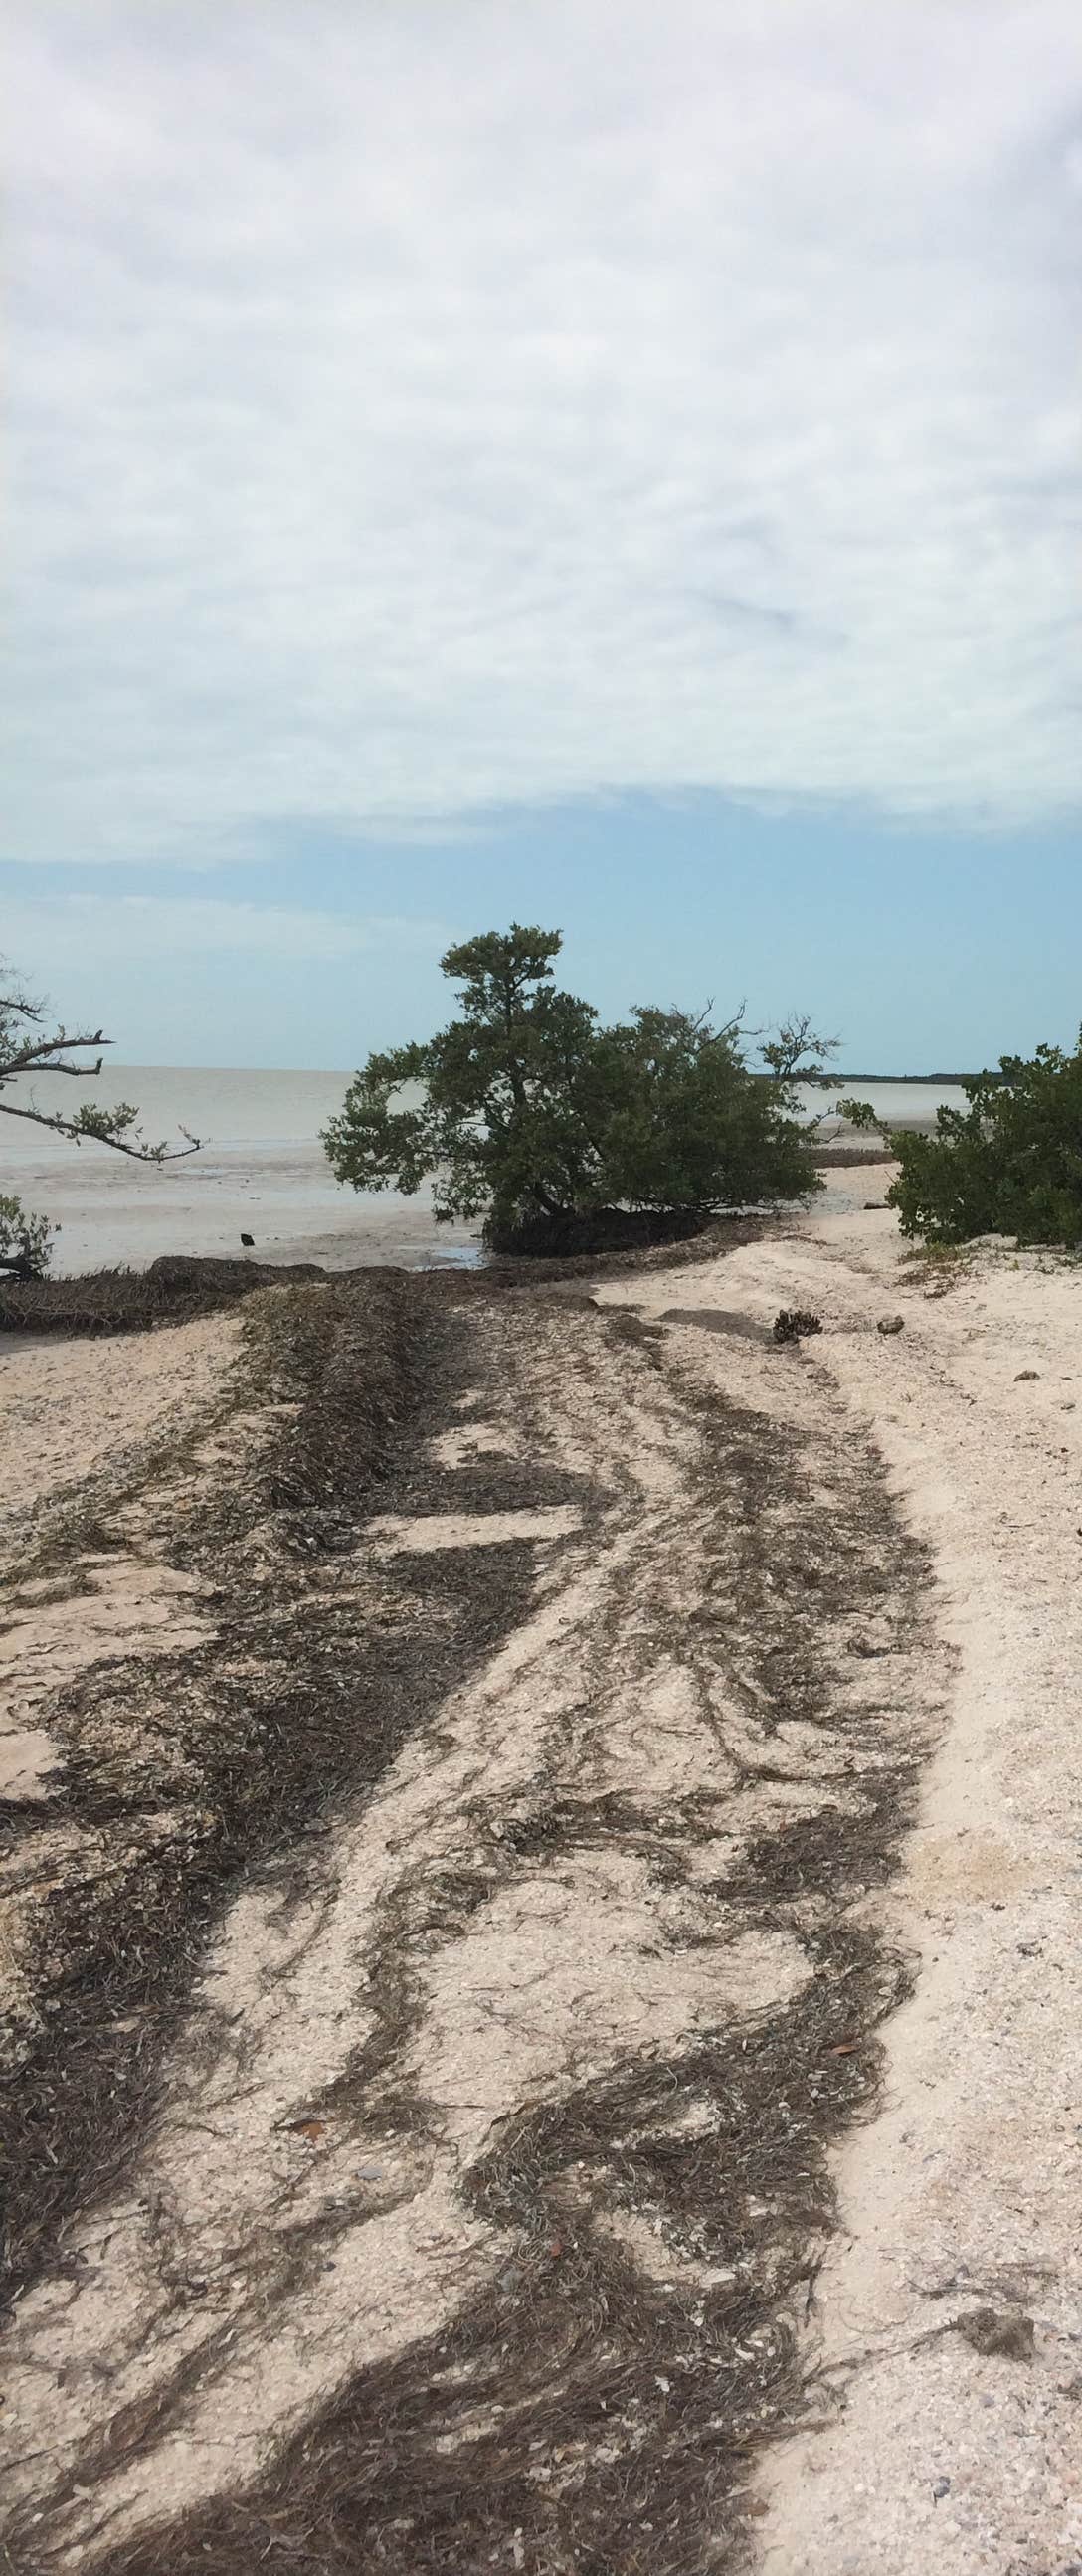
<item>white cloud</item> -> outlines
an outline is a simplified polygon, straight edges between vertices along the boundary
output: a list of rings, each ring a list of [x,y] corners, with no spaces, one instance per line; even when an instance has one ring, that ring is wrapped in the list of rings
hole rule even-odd
[[[371,955],[371,951],[415,951],[426,957],[451,934],[441,923],[379,913],[360,918],[341,912],[305,912],[292,904],[224,904],[209,896],[161,896],[157,894],[66,894],[45,904],[28,899],[4,905],[5,940],[14,956],[25,945],[40,945],[46,934],[50,951],[76,963],[103,942],[130,958],[169,958],[182,950],[185,956],[227,956],[234,950],[249,958],[286,958],[300,964]]]
[[[415,953],[428,960],[451,937],[446,927],[430,919],[344,916],[325,911],[203,898],[164,898],[152,895],[105,896],[75,892],[44,902],[31,898],[4,903],[5,952],[14,963],[46,953],[61,970],[90,968],[120,958],[128,965],[204,955],[221,961],[236,953],[256,966],[263,960],[280,960],[297,968],[383,953]]]
[[[259,853],[270,825],[429,831],[494,805],[616,790],[716,788],[759,804],[856,800],[888,814],[1028,822],[1080,803],[1078,553],[1082,468],[1077,360],[1082,31],[1071,0],[673,0],[405,1],[369,6],[25,0],[15,23],[11,450],[18,516],[8,829],[12,857],[204,862]]]

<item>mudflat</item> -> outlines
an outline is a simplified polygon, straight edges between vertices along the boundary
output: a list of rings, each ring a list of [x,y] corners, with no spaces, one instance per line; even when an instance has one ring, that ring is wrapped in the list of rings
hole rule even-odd
[[[12,2568],[162,2569],[511,2567],[682,2576],[700,2563],[794,2571],[1057,2568],[1082,2542],[1069,2465],[1080,2422],[1082,2299],[1075,2248],[1082,1785],[1076,1721],[1082,1272],[987,1246],[959,1265],[904,1264],[890,1215],[817,1212],[784,1228],[734,1229],[687,1254],[575,1267],[569,1277],[382,1273],[258,1290],[242,1309],[106,1344],[66,1341],[0,1353],[11,1448],[6,1658],[10,1732],[29,1740],[3,1809],[9,2104],[6,2543]],[[822,1333],[786,1347],[770,1331],[780,1307],[818,1312]]]
[[[35,1166],[25,1154],[12,1173],[24,1201],[58,1228],[53,1268],[70,1276],[116,1264],[141,1269],[165,1253],[232,1257],[240,1252],[242,1235],[252,1236],[256,1258],[277,1263],[314,1260],[333,1268],[389,1263],[413,1265],[437,1253],[475,1245],[477,1230],[457,1225],[436,1226],[427,1188],[410,1200],[396,1193],[357,1193],[337,1185],[316,1137],[274,1146],[248,1143],[228,1148],[207,1147],[197,1154],[157,1166],[103,1153],[96,1158],[56,1145]]]

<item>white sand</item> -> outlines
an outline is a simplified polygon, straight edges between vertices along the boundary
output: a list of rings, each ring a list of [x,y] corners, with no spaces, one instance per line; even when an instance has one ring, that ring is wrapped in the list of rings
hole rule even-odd
[[[598,1292],[663,1317],[685,1367],[760,1408],[794,1409],[825,1440],[874,1431],[901,1505],[934,1553],[939,1638],[922,1684],[933,1704],[949,1679],[949,1723],[898,1885],[876,1908],[919,1969],[915,1997],[889,2024],[885,2105],[838,2158],[843,2229],[829,2251],[807,2351],[835,2420],[766,2458],[758,2479],[770,2511],[758,2530],[770,2576],[1059,2576],[1082,2551],[1082,2277],[1078,2225],[1082,2128],[1082,1748],[1078,1681],[1082,1635],[1082,1271],[992,1250],[942,1299],[902,1281],[891,1217],[817,1212],[781,1241],[754,1244],[718,1263],[629,1274]],[[652,1966],[657,1903],[624,1863],[526,1871],[456,1938],[421,1940],[425,2011],[417,2038],[426,2090],[446,2114],[445,2142],[410,2176],[399,2147],[374,2136],[372,2209],[341,2223],[335,2269],[277,2346],[273,2265],[254,2301],[234,2250],[284,2190],[293,2214],[332,2213],[359,2140],[328,2126],[316,2157],[292,2129],[363,2036],[365,1943],[381,1897],[483,1847],[564,1741],[571,1783],[621,1784],[661,1803],[706,1774],[727,1801],[740,1748],[729,1717],[715,1735],[683,1670],[650,1631],[670,1583],[694,1601],[699,1533],[689,1507],[681,1416],[659,1381],[656,1404],[628,1408],[617,1369],[585,1410],[559,1318],[538,1332],[560,1462],[611,1470],[627,1497],[598,1532],[563,1535],[528,1622],[443,1713],[436,1744],[407,1745],[376,1799],[327,1852],[327,1879],[283,1921],[277,1888],[253,1886],[226,1919],[142,2174],[84,2237],[92,2270],[33,2292],[20,2313],[26,2383],[9,2416],[15,2452],[47,2439],[59,2457],[122,2399],[135,2398],[230,2321],[233,2361],[194,2397],[188,2435],[97,2495],[127,2530],[155,2503],[178,2504],[255,2465],[267,2442],[369,2355],[426,2333],[501,2256],[457,2194],[454,2176],[524,2091],[559,2085],[568,2064],[604,2065],[615,2039],[677,2037],[719,2003],[738,2013],[786,1992],[798,1965],[787,1951],[673,1950],[663,1993]],[[1035,2320],[1033,2361],[981,2356],[941,2327],[980,2300]],[[781,1304],[818,1307],[826,1330],[789,1369],[718,1322],[726,1312],[768,1323]],[[153,2212],[163,2191],[188,2265],[214,2283],[209,2305],[172,2318]],[[239,2012],[245,2063],[200,2051],[201,2026]],[[826,1788],[797,1733],[790,1746],[793,1798],[817,1802]],[[118,2372],[105,2402],[78,2370],[105,2342]],[[481,1446],[508,1444],[514,1427],[503,1417],[471,1425]],[[583,1733],[581,1672],[591,1658],[599,1686]],[[37,2368],[77,2365],[54,2403]],[[494,2056],[491,1993],[511,2001]],[[901,1312],[905,1331],[885,1340],[876,1318]],[[85,1351],[72,1344],[51,1365],[79,1368]],[[634,1565],[636,1619],[621,1591]]]
[[[24,1539],[27,1507],[46,1496],[56,1499],[65,1488],[103,1470],[115,1486],[124,1475],[125,1462],[157,1438],[177,1439],[208,1410],[239,1346],[240,1320],[236,1314],[217,1314],[143,1333],[88,1338],[0,1334],[0,1551]]]
[[[941,1636],[953,1662],[950,1728],[927,1782],[922,1821],[884,1916],[890,1933],[920,1964],[916,1994],[890,2026],[885,2107],[839,2159],[843,2227],[821,2281],[821,2334],[808,2353],[830,2371],[838,2422],[769,2457],[760,2481],[772,2507],[760,2535],[770,2576],[1057,2576],[1082,2555],[1082,1688],[1082,1269],[1036,1256],[981,1250],[968,1277],[939,1299],[899,1285],[898,1237],[889,1215],[808,1218],[791,1241],[751,1246],[715,1267],[715,1302],[768,1323],[781,1305],[818,1308],[826,1331],[805,1345],[805,1372],[835,1388],[837,1403],[880,1442],[901,1505],[934,1553]],[[1034,2361],[979,2356],[956,2336],[928,2333],[980,2301],[1035,2319]],[[709,1307],[708,1278],[698,1268],[602,1291],[657,1311]],[[697,1329],[693,1337],[730,1379],[739,1345]],[[901,1311],[904,1333],[884,1340],[876,1319]]]
[[[75,1508],[111,1509],[128,1488],[174,1456],[183,1441],[212,1418],[227,1384],[239,1344],[240,1320],[234,1313],[113,1339],[0,1336],[0,1568],[4,1576],[4,1620],[0,1630],[0,1795],[23,1800],[47,1794],[55,1757],[52,1739],[38,1721],[52,1694],[98,1657],[142,1654],[165,1641],[179,1652],[204,1632],[184,1605],[192,1583],[172,1569],[120,1552],[81,1561],[80,1581],[69,1598],[55,1580],[26,1579],[18,1563]]]

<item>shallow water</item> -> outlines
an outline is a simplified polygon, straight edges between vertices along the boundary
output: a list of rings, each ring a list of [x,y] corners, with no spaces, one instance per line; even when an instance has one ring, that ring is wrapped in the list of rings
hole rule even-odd
[[[871,1105],[879,1118],[903,1128],[934,1125],[936,1109],[941,1105],[959,1109],[966,1108],[965,1095],[959,1086],[943,1086],[921,1083],[890,1082],[865,1084],[834,1077],[822,1086],[798,1085],[796,1089],[806,1116],[822,1118],[827,1113],[824,1124],[826,1133],[842,1133],[845,1125],[834,1115],[840,1097],[853,1097]]]
[[[352,1074],[345,1072],[120,1066],[108,1059],[99,1080],[77,1085],[43,1076],[13,1085],[8,1095],[14,1101],[33,1101],[47,1111],[84,1098],[108,1108],[126,1100],[138,1104],[144,1133],[150,1141],[181,1142],[178,1131],[184,1127],[214,1149],[316,1147],[321,1129],[341,1108]],[[42,1130],[13,1128],[3,1139],[2,1163],[33,1161],[69,1150]]]
[[[178,1131],[185,1127],[218,1153],[311,1147],[318,1152],[320,1131],[341,1108],[352,1075],[348,1072],[119,1066],[108,1060],[99,1079],[83,1087],[40,1076],[34,1084],[13,1084],[8,1097],[13,1101],[33,1099],[45,1111],[83,1097],[107,1108],[125,1100],[139,1104],[143,1130],[148,1139],[180,1141]],[[807,1117],[828,1115],[832,1124],[838,1099],[851,1089],[890,1121],[931,1123],[938,1104],[965,1105],[961,1090],[913,1083],[851,1085],[834,1076],[822,1086],[800,1085],[797,1090]],[[25,1166],[71,1150],[42,1130],[12,1122],[3,1135],[0,1164]]]
[[[237,1253],[243,1234],[253,1237],[255,1256],[282,1262],[310,1258],[337,1268],[359,1262],[471,1265],[480,1258],[475,1228],[436,1227],[427,1190],[407,1199],[395,1192],[357,1194],[334,1180],[320,1141],[320,1131],[342,1106],[349,1073],[122,1067],[109,1063],[98,1081],[77,1087],[40,1076],[35,1086],[13,1086],[10,1097],[32,1099],[45,1110],[85,1097],[107,1108],[127,1099],[138,1103],[145,1138],[182,1145],[181,1127],[200,1137],[202,1150],[188,1158],[150,1166],[88,1143],[79,1149],[36,1126],[5,1118],[0,1136],[0,1180],[60,1228],[54,1268],[69,1274],[121,1262],[143,1267],[162,1252]],[[919,1085],[873,1085],[866,1094],[879,1112],[900,1122],[931,1121],[937,1102],[962,1096]],[[823,1140],[840,1133],[834,1107],[845,1085],[803,1086],[805,1114],[823,1118]],[[859,1206],[879,1193],[876,1181],[858,1171],[832,1181],[831,1205]]]

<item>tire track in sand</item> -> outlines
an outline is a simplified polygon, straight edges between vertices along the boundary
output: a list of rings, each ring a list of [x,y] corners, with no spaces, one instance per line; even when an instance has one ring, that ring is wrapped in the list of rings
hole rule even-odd
[[[448,1493],[449,1545],[494,1544],[470,1505],[470,1456],[506,1453],[508,1510],[529,1510],[539,1474],[580,1480],[581,1512],[534,1510],[532,1599],[505,1643],[411,1740],[366,1804],[343,1808],[307,1885],[258,1871],[227,1913],[173,2053],[162,2115],[127,2190],[84,2224],[74,2267],[30,2291],[16,2315],[9,2435],[21,2501],[14,2542],[53,2562],[131,2568],[253,2564],[254,2534],[302,2516],[305,2478],[321,2501],[314,2532],[357,2480],[357,2417],[374,2423],[379,2561],[326,2549],[304,2563],[476,2566],[492,2535],[524,2566],[561,2567],[572,2529],[603,2528],[612,2567],[685,2568],[705,2529],[737,2529],[743,2440],[795,2405],[792,2307],[812,2228],[830,2220],[825,2139],[868,2098],[875,2061],[868,2029],[898,1990],[863,1926],[865,1888],[886,1870],[929,1729],[930,1674],[920,1638],[920,1558],[891,1515],[876,1462],[798,1361],[757,1353],[743,1402],[719,1401],[632,1324],[534,1294],[473,1306],[485,1367],[460,1416],[461,1517]],[[361,1544],[358,1571],[412,1547],[402,1515]],[[629,2553],[653,2502],[667,2537],[645,2561]],[[376,2420],[386,2400],[398,2425],[393,2458]],[[537,2385],[537,2317],[548,2325],[543,2385]]]

